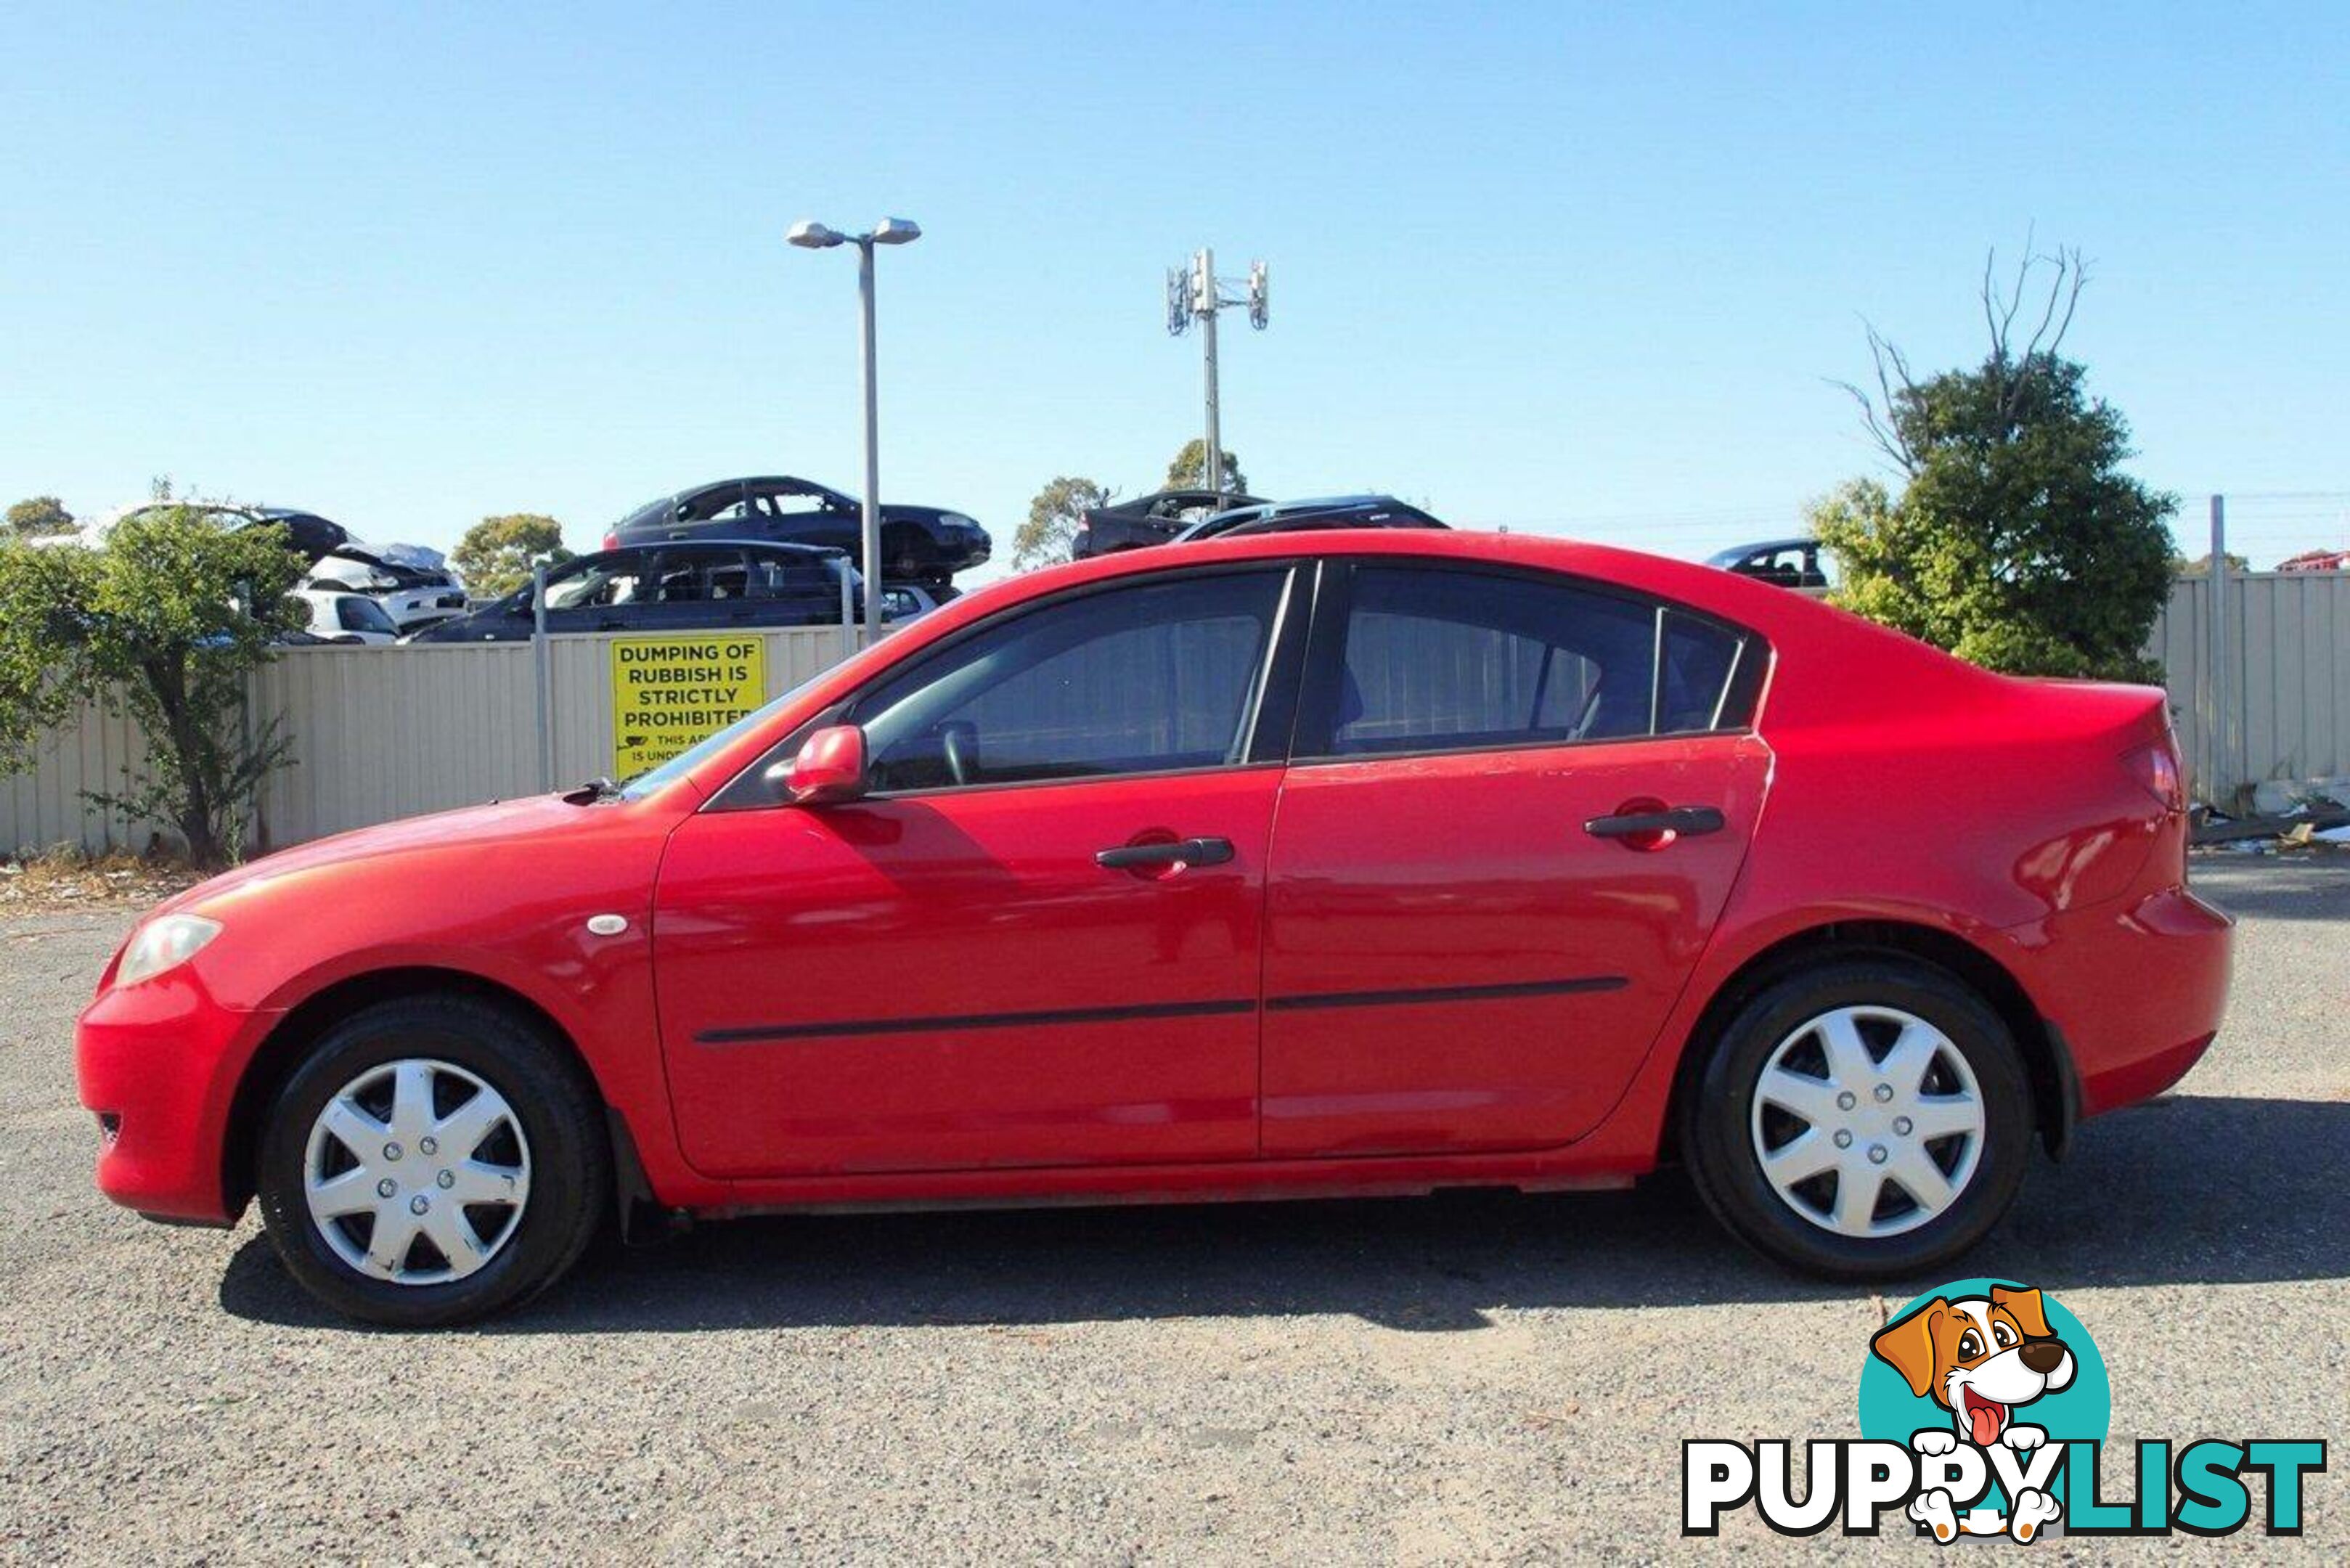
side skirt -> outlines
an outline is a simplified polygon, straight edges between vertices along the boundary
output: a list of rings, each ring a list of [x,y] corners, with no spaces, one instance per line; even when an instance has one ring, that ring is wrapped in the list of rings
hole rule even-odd
[[[1634,1172],[1543,1170],[1485,1174],[1466,1168],[1379,1173],[1361,1168],[1361,1160],[1307,1164],[1276,1177],[1262,1168],[1102,1168],[1017,1172],[941,1172],[924,1177],[798,1179],[792,1182],[737,1182],[739,1199],[691,1210],[694,1220],[798,1213],[868,1213],[1412,1197],[1464,1189],[1515,1190],[1528,1193],[1627,1190],[1638,1179]],[[1432,1168],[1447,1162],[1419,1161],[1414,1164]]]

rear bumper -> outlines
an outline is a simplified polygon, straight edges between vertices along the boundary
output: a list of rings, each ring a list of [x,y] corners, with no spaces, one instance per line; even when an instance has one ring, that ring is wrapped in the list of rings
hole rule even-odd
[[[235,1221],[224,1189],[224,1150],[237,1083],[245,1064],[281,1013],[236,1012],[213,1002],[199,981],[184,969],[139,985],[102,992],[82,1013],[76,1029],[76,1064],[79,1099],[100,1118],[96,1184],[109,1199],[157,1220],[224,1226]]]
[[[2068,913],[2015,934],[2024,945],[2017,968],[2040,1008],[2069,1049],[2079,1094],[2079,1116],[2092,1116],[2160,1095],[2185,1075],[2210,1048],[2220,1025],[2229,989],[2233,921],[2180,887],[2130,900]]]

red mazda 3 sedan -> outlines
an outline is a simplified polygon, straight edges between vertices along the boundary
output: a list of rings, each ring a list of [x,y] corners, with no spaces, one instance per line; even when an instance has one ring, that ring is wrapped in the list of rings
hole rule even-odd
[[[513,801],[359,831],[268,857],[172,899],[138,925],[78,1023],[79,1094],[102,1125],[99,1186],[153,1217],[228,1225],[255,1196],[285,1265],[335,1308],[381,1323],[445,1324],[509,1305],[550,1284],[614,1217],[625,1231],[794,1207],[1410,1193],[1470,1184],[1544,1189],[1616,1187],[1675,1159],[1731,1231],[1782,1263],[1841,1278],[1928,1272],[1980,1240],[2013,1199],[2035,1140],[2060,1153],[2078,1120],[2165,1090],[2211,1044],[2227,990],[2230,923],[2185,887],[2186,802],[2162,691],[2001,678],[1794,594],[1713,570],[1587,545],[1469,533],[1334,532],[1114,556],[976,591],[625,786]]]

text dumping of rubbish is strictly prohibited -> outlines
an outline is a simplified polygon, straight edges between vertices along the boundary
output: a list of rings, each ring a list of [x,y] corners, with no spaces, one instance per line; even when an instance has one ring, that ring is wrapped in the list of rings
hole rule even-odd
[[[610,644],[614,758],[613,777],[625,778],[662,763],[758,707],[764,700],[764,640],[758,637],[651,636],[617,639]]]

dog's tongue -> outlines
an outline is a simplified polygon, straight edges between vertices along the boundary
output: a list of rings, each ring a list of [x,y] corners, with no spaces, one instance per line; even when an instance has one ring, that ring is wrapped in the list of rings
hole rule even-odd
[[[1999,1436],[1999,1415],[2001,1407],[1995,1405],[1979,1404],[1970,1400],[1967,1413],[1971,1428],[1972,1439],[1978,1447],[1989,1448],[1995,1444]]]

